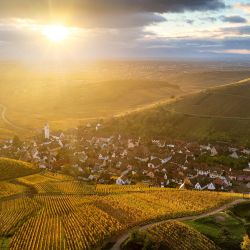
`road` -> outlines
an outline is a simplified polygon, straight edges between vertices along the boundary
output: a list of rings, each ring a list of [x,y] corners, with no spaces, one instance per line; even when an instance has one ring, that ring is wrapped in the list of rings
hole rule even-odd
[[[0,104],[0,111],[1,109],[0,113],[1,111],[0,117],[5,124],[10,127],[14,129],[22,130],[26,130],[25,129],[16,125],[10,121],[6,118],[6,113],[7,109],[6,106],[5,106],[2,104]]]
[[[168,112],[175,114],[183,115],[189,117],[203,118],[212,119],[222,119],[235,120],[239,120],[250,121],[250,117],[245,117],[229,116],[212,115],[206,115],[191,113],[189,113],[177,111],[173,109],[170,109],[165,111]]]
[[[182,217],[173,219],[164,220],[159,222],[155,222],[142,226],[134,228],[131,229],[119,237],[116,242],[110,250],[120,250],[121,244],[129,237],[130,233],[136,229],[141,230],[145,230],[150,227],[153,226],[155,226],[168,221],[174,221],[172,220],[179,221],[183,221],[194,220],[213,215],[220,212],[228,209],[234,206],[235,205],[246,201],[246,199],[238,199],[230,203],[228,203],[218,208],[214,209],[210,211],[199,215]]]

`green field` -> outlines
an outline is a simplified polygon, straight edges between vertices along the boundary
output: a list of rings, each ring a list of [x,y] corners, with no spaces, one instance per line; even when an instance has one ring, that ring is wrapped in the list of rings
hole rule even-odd
[[[225,212],[222,212],[218,214],[193,221],[185,222],[187,224],[203,234],[215,242],[221,249],[225,249],[240,250],[240,244],[245,234],[250,234],[249,219],[250,203],[248,202],[236,206],[230,210]]]

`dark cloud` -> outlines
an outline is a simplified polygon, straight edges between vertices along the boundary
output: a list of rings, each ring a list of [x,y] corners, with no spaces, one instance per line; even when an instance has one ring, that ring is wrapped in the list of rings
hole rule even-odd
[[[187,18],[186,22],[191,25],[194,23],[194,20],[188,19]]]
[[[240,16],[221,16],[220,19],[221,20],[224,22],[235,23],[247,23],[247,19],[244,18]]]
[[[234,27],[224,28],[220,31],[227,33],[233,33],[235,35],[250,35],[250,25],[246,25],[244,26]]]
[[[135,27],[139,27],[151,24],[167,21],[166,18],[158,14],[150,13],[132,13],[130,14],[123,14],[119,15],[115,14],[110,18],[105,15],[99,15],[96,19],[90,16],[86,15],[82,18],[81,22],[82,22],[85,28],[90,28],[94,27],[103,28],[107,27],[110,28],[122,28]]]
[[[0,0],[0,17],[8,17],[29,18],[43,20],[62,20],[66,22],[71,22],[75,24],[84,26],[84,22],[88,18],[87,23],[95,25],[100,24],[104,25],[105,23],[109,24],[111,19],[113,23],[113,26],[116,22],[118,26],[131,26],[135,24],[142,26],[151,22],[158,22],[164,20],[158,16],[154,14],[156,13],[192,11],[198,10],[199,11],[215,10],[226,7],[222,0],[143,0]],[[135,15],[140,14],[137,21]],[[118,19],[121,15],[121,20]],[[131,20],[124,20],[131,18]]]

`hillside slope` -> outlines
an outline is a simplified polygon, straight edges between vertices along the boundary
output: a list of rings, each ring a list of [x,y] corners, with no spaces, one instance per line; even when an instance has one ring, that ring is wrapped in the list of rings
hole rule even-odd
[[[29,136],[39,130],[48,121],[52,130],[72,128],[87,120],[111,117],[115,115],[136,109],[165,100],[170,100],[181,95],[198,91],[211,87],[238,81],[250,76],[250,71],[245,67],[229,67],[218,64],[200,64],[189,62],[181,63],[144,61],[138,62],[125,61],[123,62],[107,62],[94,65],[71,65],[64,68],[52,66],[42,64],[42,69],[33,65],[5,64],[0,62],[0,105],[5,106],[5,113],[0,106],[0,138],[9,138],[16,134],[23,137]]]
[[[11,159],[3,158],[0,157],[0,181],[5,180],[12,179],[32,174],[39,172],[39,169],[28,163]]]
[[[129,115],[114,119],[106,124],[106,131],[115,131],[119,133],[125,133],[143,136],[165,136],[177,138],[183,138],[199,140],[213,140],[234,141],[246,143],[250,143],[250,80],[247,80],[215,88],[211,88],[197,94],[190,95],[180,99],[170,104],[160,105],[154,108],[138,112],[134,112]]]
[[[219,248],[215,246],[215,244],[203,235],[197,231],[179,222],[175,221],[166,222],[149,228],[146,232],[136,232],[132,234],[128,240],[124,244],[122,249],[126,250],[133,249],[163,249],[180,250],[184,249],[189,250],[198,250],[202,249],[207,250],[218,250]]]

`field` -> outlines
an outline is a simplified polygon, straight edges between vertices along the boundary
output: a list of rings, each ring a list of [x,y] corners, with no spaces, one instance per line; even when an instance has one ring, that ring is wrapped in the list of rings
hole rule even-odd
[[[34,167],[33,165],[28,163],[16,160],[11,159],[3,158],[0,157],[0,181],[5,180],[13,179],[22,176],[29,175],[39,172],[39,169]]]
[[[163,223],[159,225],[150,227],[146,232],[135,231],[130,237],[123,245],[122,249],[126,250],[133,249],[153,249],[157,250],[161,249],[182,250],[184,249],[189,250],[214,250],[218,249],[213,242],[200,233],[188,226],[182,223],[175,221],[172,221]]]
[[[222,249],[229,249],[236,250],[240,249],[240,244],[245,234],[250,234],[249,219],[250,203],[246,202],[241,204],[234,207],[228,211],[217,214],[216,215],[207,217],[193,221],[187,222],[186,223],[206,236],[212,240]]]
[[[181,96],[210,87],[221,85],[244,79],[250,76],[250,72],[246,70],[215,70],[216,67],[209,69],[207,65],[198,66],[191,63],[181,65],[162,62],[114,62],[112,63],[103,63],[92,65],[79,65],[73,69],[62,70],[52,69],[45,71],[27,65],[11,64],[0,64],[0,138],[8,138],[16,134],[24,136],[40,132],[46,121],[50,123],[52,129],[59,130],[75,127],[81,123],[95,119],[106,118],[149,106],[162,101],[171,101],[176,97]]]
[[[114,119],[106,123],[106,133],[114,132],[126,134],[133,134],[143,136],[182,138],[200,141],[204,140],[209,141],[217,140],[241,143],[250,144],[250,108],[249,104],[250,96],[250,80],[245,80],[237,83],[219,87],[211,88],[200,93],[190,95],[179,99],[172,103],[159,105],[156,107],[146,110],[132,113],[132,114]]]
[[[121,187],[109,185],[88,185],[65,175],[48,172],[43,172],[14,179],[19,186],[15,191],[15,187],[5,181],[0,182],[0,185],[5,187],[10,193],[5,193],[0,200],[0,244],[7,249],[21,249],[25,250],[42,249],[94,249],[101,246],[105,241],[129,228],[142,224],[169,218],[175,218],[187,215],[192,215],[199,214],[233,200],[240,196],[232,194],[209,192],[181,191],[173,189],[149,188],[144,185],[126,186]],[[10,195],[16,192],[15,197]],[[24,190],[20,190],[23,184]]]

